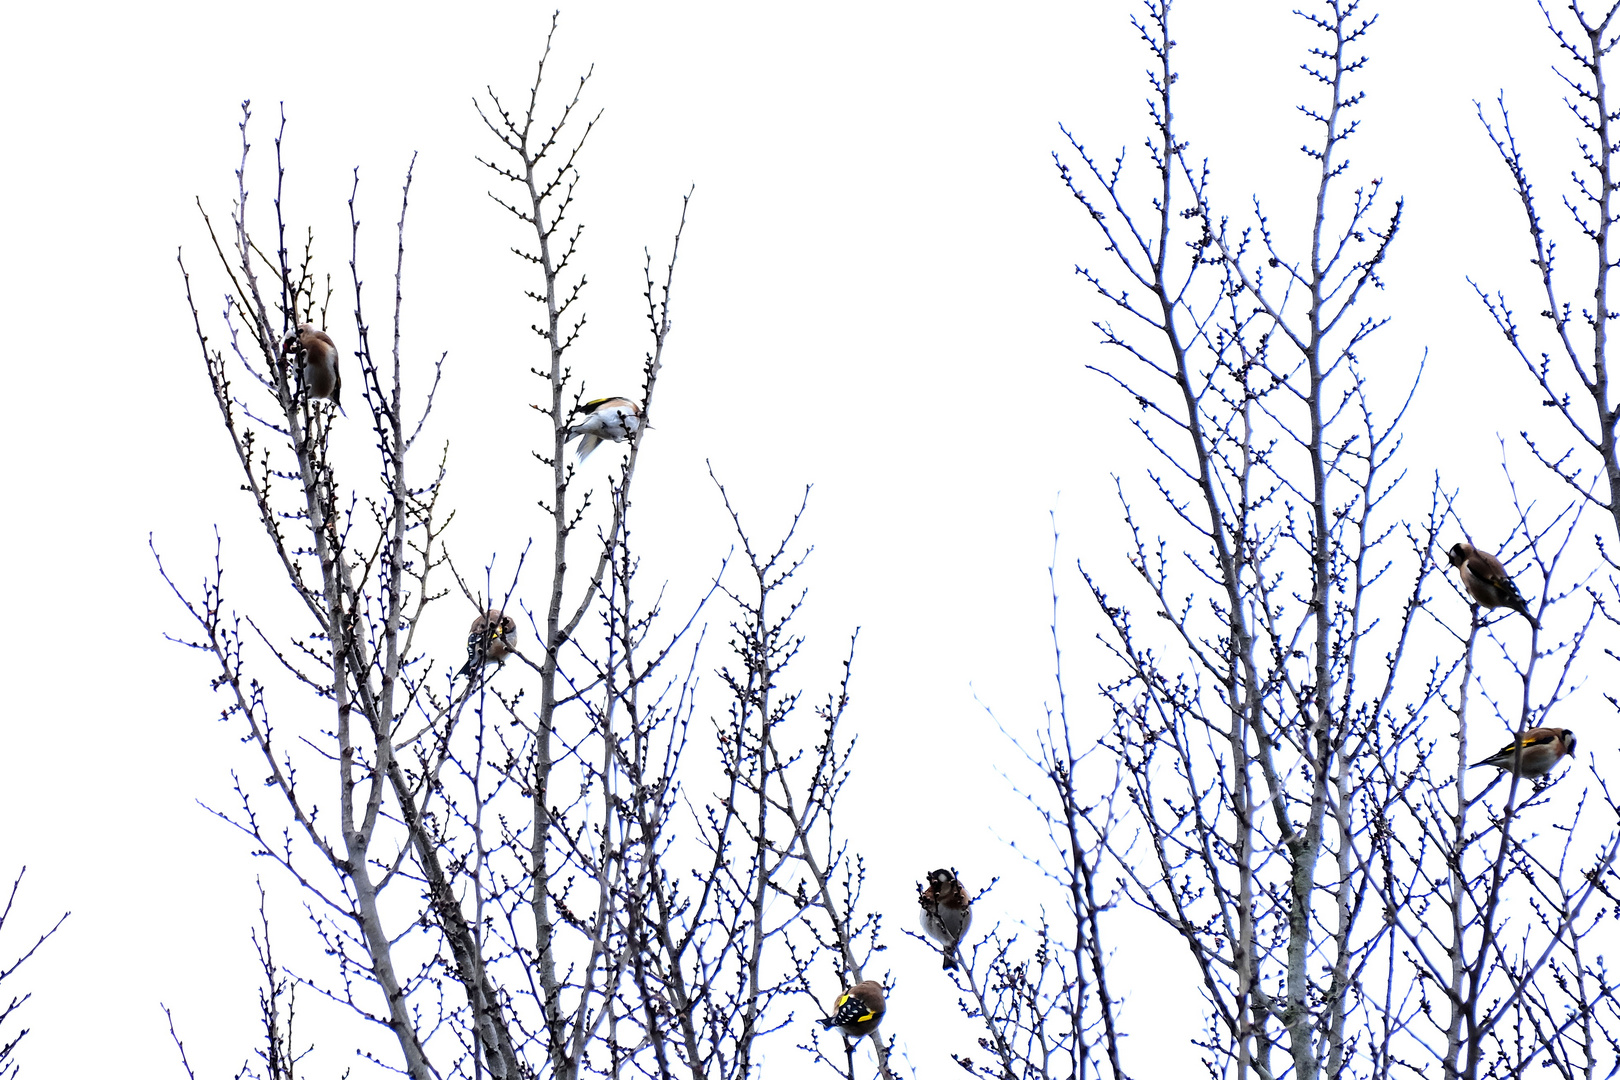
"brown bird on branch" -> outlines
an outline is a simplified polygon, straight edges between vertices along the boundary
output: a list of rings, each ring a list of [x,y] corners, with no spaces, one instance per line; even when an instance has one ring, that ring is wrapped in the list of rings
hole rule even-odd
[[[970,897],[953,870],[939,869],[928,873],[928,885],[919,891],[920,921],[926,933],[942,945],[944,971],[953,970],[957,966],[956,950],[971,923]]]
[[[1458,568],[1465,589],[1477,604],[1490,609],[1507,607],[1524,615],[1536,630],[1540,629],[1539,621],[1531,614],[1524,599],[1516,586],[1508,576],[1503,565],[1494,555],[1480,550],[1467,541],[1453,545],[1447,555],[1451,565]]]
[[[315,329],[309,323],[303,323],[283,341],[283,354],[295,350],[302,365],[302,382],[310,399],[320,398],[327,399],[340,408],[341,378],[338,365],[338,351],[333,339],[323,331]]]
[[[1470,766],[1472,768],[1488,765],[1525,777],[1536,778],[1547,775],[1558,762],[1575,751],[1576,737],[1572,730],[1565,728],[1535,727],[1530,729],[1491,756]]]
[[[855,1039],[874,1031],[880,1025],[886,1006],[881,984],[872,980],[865,980],[841,994],[835,1001],[834,1016],[818,1019],[824,1028],[838,1027],[847,1038]]]
[[[467,641],[467,663],[457,674],[457,678],[467,675],[491,661],[501,661],[511,652],[516,630],[515,620],[498,609],[492,608],[473,619]]]

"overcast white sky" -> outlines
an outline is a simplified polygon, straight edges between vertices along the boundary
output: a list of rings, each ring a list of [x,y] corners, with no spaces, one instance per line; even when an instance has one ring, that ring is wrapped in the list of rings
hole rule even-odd
[[[1141,141],[1146,58],[1127,22],[1135,2],[1060,4],[580,4],[564,8],[549,83],[556,95],[594,63],[586,104],[604,114],[582,161],[590,327],[574,361],[593,391],[631,387],[642,351],[641,248],[665,253],[684,192],[696,185],[677,277],[674,323],[638,504],[651,573],[696,578],[729,542],[702,464],[710,459],[762,536],[774,536],[805,483],[816,485],[803,536],[813,544],[800,679],[818,698],[853,627],[862,628],[851,716],[869,772],[846,796],[875,869],[868,901],[912,926],[914,884],[933,865],[957,865],[971,886],[1018,870],[1000,835],[1020,826],[994,766],[1012,753],[986,721],[975,694],[1011,726],[1033,722],[1051,694],[1045,584],[1055,506],[1068,560],[1083,553],[1116,570],[1110,473],[1141,476],[1115,394],[1083,365],[1100,361],[1094,301],[1072,270],[1098,247],[1051,165],[1061,122],[1104,152]],[[73,917],[27,972],[25,1076],[173,1072],[159,1000],[174,1008],[200,1076],[233,1074],[247,1052],[255,1008],[248,936],[255,873],[295,900],[289,884],[195,802],[225,800],[231,768],[253,770],[196,660],[162,638],[185,627],[147,552],[148,533],[182,582],[201,579],[218,525],[249,574],[255,534],[198,360],[174,255],[182,248],[209,313],[221,295],[194,198],[223,220],[234,188],[240,101],[253,99],[255,148],[268,155],[279,102],[287,109],[290,217],[311,223],[336,264],[353,169],[371,242],[368,302],[380,326],[401,177],[417,151],[406,273],[408,349],[420,360],[450,350],[439,437],[451,439],[457,542],[471,557],[515,551],[537,528],[530,430],[535,350],[512,227],[485,197],[491,179],[473,158],[498,151],[470,105],[487,83],[515,101],[528,87],[551,15],[545,6],[542,5],[11,5],[2,18],[0,303],[11,342],[6,417],[9,702],[0,713],[0,877],[28,865],[27,887],[0,959],[66,907]],[[1539,14],[1529,2],[1389,3],[1375,31],[1353,169],[1407,199],[1407,225],[1372,308],[1395,318],[1363,360],[1400,383],[1429,350],[1408,468],[1486,490],[1528,390],[1464,279],[1521,289],[1528,279],[1518,210],[1472,109],[1505,87],[1550,191],[1567,174],[1571,139]],[[1304,209],[1298,0],[1186,5],[1179,26],[1183,125],[1235,215],[1258,190],[1288,229]],[[976,1039],[917,944],[893,938],[889,963],[910,969],[887,1026],[924,1077]],[[1140,1052],[1183,1060],[1199,1006],[1136,990]],[[942,787],[987,794],[953,829],[916,808]],[[1071,575],[1067,622],[1078,658],[1097,626]],[[1081,711],[1105,719],[1087,692],[1105,673],[1075,669]],[[453,657],[466,630],[456,613],[432,637]],[[1489,520],[1488,493],[1468,508]]]

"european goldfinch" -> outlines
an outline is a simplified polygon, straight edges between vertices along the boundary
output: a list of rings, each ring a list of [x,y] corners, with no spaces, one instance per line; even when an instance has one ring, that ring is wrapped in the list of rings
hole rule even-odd
[[[340,407],[341,378],[338,365],[338,350],[333,340],[324,332],[314,328],[308,323],[299,324],[295,332],[287,336],[283,343],[283,353],[297,349],[302,366],[303,383],[310,398],[325,398]]]
[[[824,1028],[838,1027],[847,1038],[855,1039],[874,1031],[880,1024],[886,1007],[881,985],[877,981],[865,980],[841,994],[835,1002],[834,1016],[819,1019]]]
[[[511,652],[516,630],[515,620],[498,609],[492,608],[473,619],[467,641],[467,663],[457,674],[457,678],[467,675],[480,667],[487,661],[500,661]]]
[[[926,933],[941,944],[944,958],[943,968],[948,971],[956,967],[956,948],[972,923],[971,898],[953,870],[939,869],[927,874],[928,885],[919,892],[920,922]]]
[[[1508,607],[1524,615],[1535,629],[1540,630],[1539,622],[1530,612],[1519,590],[1508,576],[1502,563],[1493,555],[1475,548],[1471,543],[1463,542],[1454,545],[1447,554],[1451,565],[1459,568],[1463,585],[1476,603],[1490,609]]]
[[[589,401],[576,408],[575,414],[588,414],[585,420],[570,427],[567,439],[582,438],[576,454],[581,462],[604,440],[621,441],[638,432],[641,426],[642,411],[640,405],[624,397],[608,397]]]
[[[1533,778],[1546,776],[1563,757],[1573,754],[1576,746],[1576,736],[1570,729],[1539,727],[1526,730],[1521,737],[1487,758],[1469,767],[1474,768],[1490,765],[1506,771],[1514,771],[1515,750],[1518,750],[1518,775]]]

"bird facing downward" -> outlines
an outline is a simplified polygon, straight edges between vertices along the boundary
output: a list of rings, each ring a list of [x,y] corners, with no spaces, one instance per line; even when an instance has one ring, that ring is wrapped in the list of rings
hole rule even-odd
[[[569,428],[567,439],[582,438],[577,451],[578,459],[583,462],[602,441],[607,440],[618,442],[638,432],[642,421],[642,410],[640,405],[624,397],[606,397],[586,402],[575,409],[576,414],[587,414],[585,420]]]
[[[1463,585],[1476,603],[1490,609],[1507,607],[1524,615],[1535,629],[1540,630],[1539,622],[1530,612],[1519,590],[1507,574],[1503,564],[1493,555],[1478,549],[1468,542],[1460,542],[1448,551],[1448,560],[1452,566],[1459,568]]]
[[[307,323],[303,323],[283,341],[283,354],[296,348],[302,363],[303,383],[310,398],[327,398],[340,407],[341,378],[338,366],[338,349],[330,336]]]
[[[833,1016],[818,1019],[824,1028],[838,1027],[847,1038],[856,1039],[873,1031],[880,1025],[886,1005],[881,985],[874,980],[865,980],[841,994],[835,1003]]]
[[[515,620],[498,609],[492,608],[473,619],[467,641],[467,662],[457,674],[457,678],[467,675],[481,667],[485,662],[501,660],[511,652],[516,630]]]
[[[971,898],[953,870],[939,869],[927,874],[928,885],[919,891],[920,921],[926,933],[941,944],[944,958],[943,969],[949,971],[957,966],[956,949],[972,923]]]
[[[1518,776],[1535,778],[1547,775],[1561,759],[1572,754],[1576,746],[1576,737],[1572,730],[1564,728],[1537,727],[1526,730],[1520,737],[1489,757],[1470,766],[1475,768],[1489,764],[1505,771],[1514,771],[1515,752],[1518,748]]]

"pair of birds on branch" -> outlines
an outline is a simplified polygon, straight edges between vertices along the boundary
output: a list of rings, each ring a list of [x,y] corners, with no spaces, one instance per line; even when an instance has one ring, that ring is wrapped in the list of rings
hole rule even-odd
[[[952,970],[957,966],[956,950],[971,924],[971,897],[953,870],[939,869],[927,874],[927,885],[919,891],[920,921],[926,933],[941,944],[945,970]],[[818,1020],[824,1028],[836,1027],[849,1039],[857,1039],[876,1030],[883,1018],[886,1004],[881,984],[873,980],[864,980],[843,992],[834,1002],[832,1015]]]
[[[1499,559],[1467,542],[1459,542],[1448,551],[1448,563],[1458,569],[1464,587],[1476,604],[1489,609],[1506,607],[1525,616],[1536,631],[1541,627]],[[1528,729],[1491,756],[1470,766],[1474,768],[1488,765],[1529,778],[1545,777],[1563,758],[1572,754],[1576,746],[1576,735],[1568,728],[1535,727]]]
[[[302,323],[282,341],[282,356],[292,353],[299,364],[304,388],[310,399],[327,399],[340,408],[341,378],[338,349],[330,335],[308,323]],[[575,408],[574,415],[584,415],[585,419],[568,428],[567,441],[581,439],[576,455],[582,463],[602,441],[620,442],[640,431],[643,413],[640,404],[621,396],[610,396],[585,402]]]

